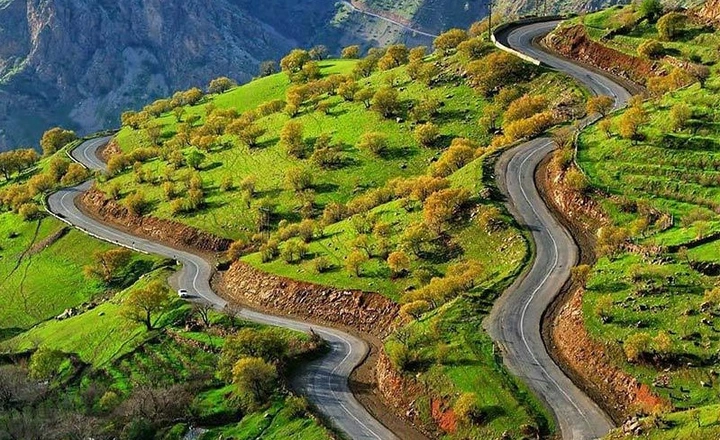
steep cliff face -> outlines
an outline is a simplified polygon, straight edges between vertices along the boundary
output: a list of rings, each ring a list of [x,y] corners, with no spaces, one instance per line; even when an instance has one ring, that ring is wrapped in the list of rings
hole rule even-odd
[[[97,129],[115,120],[120,111],[168,94],[173,90],[206,83],[212,76],[227,75],[242,81],[251,79],[260,61],[279,57],[298,43],[228,0],[203,1],[127,0],[121,2],[102,0],[0,0],[0,139],[0,144],[15,145],[37,137],[38,131],[52,123],[64,123],[86,131]]]

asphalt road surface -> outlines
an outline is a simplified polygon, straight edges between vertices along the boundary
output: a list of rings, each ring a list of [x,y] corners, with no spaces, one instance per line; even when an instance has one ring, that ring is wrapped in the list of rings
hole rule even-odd
[[[511,371],[525,381],[552,411],[558,423],[563,439],[594,439],[604,436],[614,425],[601,408],[569,379],[549,355],[541,335],[541,321],[545,311],[556,297],[569,276],[571,268],[578,262],[578,249],[568,231],[554,218],[539,195],[534,178],[535,170],[544,157],[556,148],[552,139],[545,137],[527,142],[507,152],[499,161],[498,175],[509,201],[509,208],[518,221],[530,228],[536,248],[536,257],[530,269],[514,283],[495,305],[485,325],[493,338],[501,347],[505,362]],[[531,56],[552,67],[574,77],[596,94],[613,96],[616,101],[616,108],[625,105],[631,95],[624,88],[607,77],[579,65],[546,52],[532,44],[535,38],[549,33],[560,22],[554,21],[518,26],[497,35],[499,41],[512,49]]]
[[[304,365],[293,380],[293,385],[332,423],[352,439],[392,440],[397,438],[393,433],[369,414],[353,395],[348,386],[348,379],[353,370],[366,356],[369,348],[365,342],[353,336],[337,330],[243,309],[240,316],[251,321],[306,332],[313,331],[325,340],[329,347],[328,353],[321,358]],[[95,237],[143,252],[159,255],[177,260],[183,266],[175,281],[179,288],[187,289],[190,295],[195,296],[195,300],[206,301],[218,309],[224,308],[227,302],[214,293],[209,282],[213,269],[212,264],[200,256],[128,234],[87,216],[78,209],[75,203],[76,198],[92,186],[91,180],[76,187],[60,191],[48,197],[48,207],[55,216]],[[110,138],[101,138],[85,142],[71,152],[72,158],[94,171],[104,171],[107,167],[97,156],[98,149],[107,143]]]

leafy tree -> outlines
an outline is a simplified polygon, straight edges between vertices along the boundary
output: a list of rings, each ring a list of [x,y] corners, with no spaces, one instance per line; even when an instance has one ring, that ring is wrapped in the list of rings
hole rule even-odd
[[[649,59],[655,59],[659,58],[663,56],[665,52],[665,47],[659,41],[655,40],[646,40],[639,45],[637,49],[638,55]]]
[[[425,97],[413,105],[410,113],[412,118],[417,122],[428,122],[439,113],[439,110],[441,105],[439,100],[433,97]]]
[[[281,60],[280,64],[282,71],[287,73],[291,78],[296,74],[301,72],[306,63],[311,62],[311,57],[308,51],[299,49],[294,49],[286,56]]]
[[[362,251],[358,250],[353,250],[346,258],[345,267],[348,272],[360,278],[361,274],[362,265],[368,261],[368,257],[366,253]]]
[[[275,366],[260,358],[254,357],[246,357],[238,360],[233,367],[232,373],[233,381],[237,391],[242,397],[246,399],[246,405],[251,408],[264,404],[276,388],[278,379],[278,373]]]
[[[20,206],[18,210],[18,214],[22,217],[23,220],[28,221],[36,220],[42,216],[42,213],[36,203],[29,202],[28,203],[24,203]]]
[[[265,134],[265,129],[257,124],[250,124],[237,134],[238,138],[243,144],[249,148],[255,148],[258,144],[259,138]]]
[[[641,19],[644,18],[651,22],[657,19],[663,11],[663,6],[660,0],[641,0],[641,1],[638,7],[638,13]]]
[[[687,16],[677,12],[671,12],[661,17],[657,22],[656,27],[661,39],[665,41],[671,41],[678,37],[681,33],[687,20]]]
[[[140,190],[138,190],[133,193],[127,196],[124,204],[130,213],[134,215],[139,216],[143,215],[148,207],[148,203],[145,197],[145,194]]]
[[[237,83],[233,80],[229,78],[225,77],[220,77],[211,81],[208,87],[208,92],[212,94],[220,94],[226,92],[232,88],[237,86]]]
[[[406,253],[400,250],[390,253],[387,259],[387,263],[392,273],[393,277],[400,276],[410,270],[410,260]]]
[[[457,52],[464,60],[469,61],[481,58],[481,57],[492,49],[493,45],[487,42],[482,37],[475,37],[460,43],[457,47]]]
[[[29,373],[29,377],[38,380],[46,380],[51,379],[57,375],[61,365],[65,359],[65,355],[60,351],[47,348],[41,347],[32,354],[28,367]]]
[[[634,142],[638,140],[640,136],[640,129],[647,120],[647,116],[642,107],[631,107],[620,117],[619,122],[618,129],[620,136],[626,139],[633,140]]]
[[[327,47],[323,45],[316,45],[318,46],[314,46],[309,52],[309,55],[312,60],[319,61],[323,60],[328,57],[329,52]]]
[[[470,200],[470,194],[468,190],[463,188],[451,188],[439,191],[430,195],[424,203],[423,212],[423,217],[427,226],[437,233],[441,233],[448,223],[460,214],[462,207]]]
[[[99,278],[106,283],[110,283],[129,264],[132,258],[132,252],[125,248],[117,248],[104,251],[99,251],[94,254],[94,261],[91,265],[85,266],[84,271],[86,276]]]
[[[623,347],[628,362],[635,363],[647,352],[652,338],[646,332],[638,332],[626,337]]]
[[[594,308],[594,312],[603,322],[607,322],[611,315],[612,310],[614,303],[611,295],[603,295],[597,299]]]
[[[285,174],[285,181],[288,188],[289,189],[296,192],[300,192],[310,188],[313,186],[313,174],[308,168],[300,167],[292,167],[287,170]]]
[[[163,313],[169,306],[171,301],[169,291],[165,285],[159,281],[155,280],[148,283],[146,287],[132,290],[122,302],[121,315],[130,321],[144,324],[147,330],[151,332],[158,318],[153,319],[153,317]]]
[[[304,127],[303,124],[297,121],[287,121],[283,127],[280,134],[280,143],[289,155],[299,158],[304,158],[307,153],[307,146],[303,138]]]
[[[486,97],[505,86],[523,81],[527,76],[529,71],[527,65],[519,58],[505,52],[497,51],[499,52],[493,52],[481,59],[473,61],[467,65],[468,83]]]
[[[410,48],[408,59],[410,62],[417,61],[422,61],[427,55],[427,47],[423,46],[418,46],[411,49]]]
[[[354,45],[343,48],[341,55],[342,59],[355,59],[359,58],[360,54],[360,46],[358,45]]]
[[[378,60],[378,67],[382,70],[389,70],[408,63],[409,51],[404,44],[396,44],[388,47],[385,55]]]
[[[45,157],[50,156],[69,143],[77,139],[75,132],[63,129],[59,127],[55,127],[45,132],[42,137],[40,143],[43,153]]]
[[[221,378],[228,382],[232,381],[232,369],[237,360],[244,357],[251,357],[260,358],[266,361],[274,364],[284,362],[288,352],[289,348],[287,341],[277,332],[271,329],[260,330],[249,328],[243,328],[233,335],[228,337],[223,346],[220,358],[218,362],[218,370]]]
[[[470,140],[462,138],[455,138],[451,145],[429,169],[429,172],[436,177],[447,177],[449,176],[472,161],[477,150],[477,146]]]
[[[378,90],[373,97],[372,104],[373,109],[384,117],[389,118],[396,115],[401,111],[401,107],[397,90],[385,87]]]
[[[39,159],[39,157],[36,151],[32,149],[18,149],[0,153],[0,174],[1,172],[7,181],[15,173],[20,172],[36,164]]]
[[[688,122],[692,116],[692,110],[688,104],[681,102],[672,106],[669,113],[670,123],[671,128],[675,131],[680,131],[686,128]]]
[[[526,94],[515,100],[510,103],[504,115],[504,123],[509,123],[517,120],[529,118],[545,110],[548,106],[548,102],[546,98],[542,96]]]
[[[605,95],[599,95],[589,99],[586,106],[586,110],[588,114],[598,113],[604,118],[612,109],[616,101],[612,97]]]
[[[427,123],[419,125],[415,128],[414,133],[415,139],[424,147],[428,148],[434,146],[440,138],[440,133],[439,129],[436,125],[431,122],[427,122]]]
[[[388,137],[384,133],[378,132],[370,132],[362,135],[356,147],[361,150],[368,151],[374,155],[379,157],[386,153],[389,147]]]
[[[195,148],[186,154],[185,161],[189,167],[195,170],[199,170],[206,157],[202,152]]]
[[[431,310],[431,306],[430,303],[424,300],[418,300],[402,305],[399,311],[401,315],[410,317],[417,320],[425,313]]]
[[[598,123],[598,127],[601,132],[605,134],[605,136],[609,139],[612,135],[612,121],[606,118],[602,120]]]
[[[373,98],[375,95],[375,91],[371,88],[363,88],[357,91],[354,96],[354,101],[361,102],[363,103],[366,109],[370,108],[372,105]]]
[[[464,41],[468,40],[469,37],[466,31],[462,29],[450,29],[436,38],[433,43],[434,48],[443,54],[446,54],[458,47],[458,45]]]
[[[73,163],[69,165],[69,166],[67,171],[61,180],[61,184],[67,186],[74,185],[82,182],[86,180],[90,177],[89,171],[83,166],[77,163]]]
[[[467,392],[460,395],[453,406],[453,410],[455,414],[462,423],[469,424],[479,423],[483,421],[484,415],[478,403],[478,398],[476,394],[471,392]]]
[[[261,77],[269,76],[275,74],[279,72],[279,67],[277,62],[270,60],[260,63],[259,73]]]

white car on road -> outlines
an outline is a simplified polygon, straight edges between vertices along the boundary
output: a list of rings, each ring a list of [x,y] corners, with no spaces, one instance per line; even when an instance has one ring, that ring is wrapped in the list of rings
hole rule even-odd
[[[187,290],[185,289],[182,289],[178,290],[178,296],[181,298],[189,298],[190,296]]]

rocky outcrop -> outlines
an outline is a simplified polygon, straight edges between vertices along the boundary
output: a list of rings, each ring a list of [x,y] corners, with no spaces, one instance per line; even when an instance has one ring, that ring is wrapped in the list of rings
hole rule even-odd
[[[226,75],[241,81],[249,80],[257,71],[257,66],[262,60],[279,58],[290,49],[300,44],[283,32],[278,31],[238,5],[235,0],[217,0],[210,2],[199,0],[127,0],[119,2],[102,0],[9,0],[0,3],[0,88],[0,109],[7,109],[0,113],[0,145],[16,146],[19,142],[38,141],[40,129],[52,124],[66,124],[85,132],[115,125],[120,112],[190,86],[202,86],[214,77]],[[30,115],[34,124],[26,123]]]
[[[661,66],[648,60],[626,54],[606,46],[591,39],[588,35],[583,25],[577,25],[558,29],[547,36],[544,41],[548,47],[569,58],[588,64],[617,76],[639,84],[644,84],[648,78],[664,74]]]
[[[698,17],[707,22],[716,26],[720,25],[720,0],[707,0],[697,13]]]
[[[237,261],[215,281],[216,287],[228,299],[251,306],[292,315],[303,319],[352,329],[359,332],[372,335],[381,339],[387,336],[393,330],[399,307],[396,303],[377,293],[338,289],[290,279],[263,272],[244,262]]]
[[[215,253],[227,251],[232,241],[228,239],[219,237],[196,229],[178,222],[147,216],[140,216],[132,214],[124,207],[112,200],[107,199],[104,193],[94,188],[82,195],[79,201],[79,207],[87,213],[106,222],[130,231],[137,235],[175,246],[191,248],[202,253]]]

